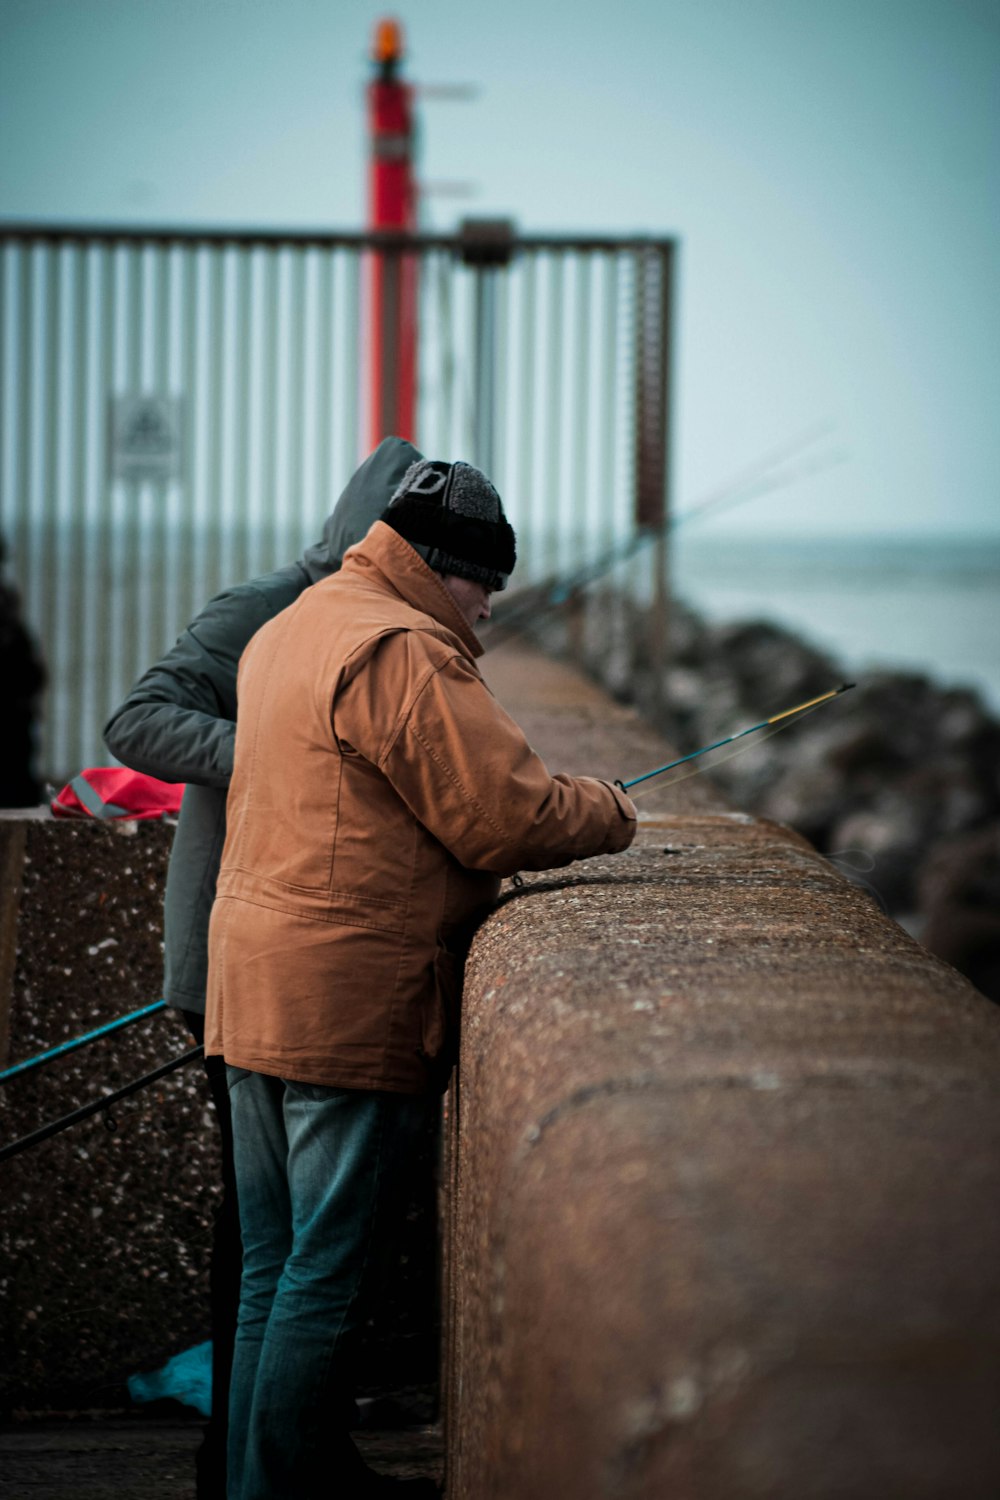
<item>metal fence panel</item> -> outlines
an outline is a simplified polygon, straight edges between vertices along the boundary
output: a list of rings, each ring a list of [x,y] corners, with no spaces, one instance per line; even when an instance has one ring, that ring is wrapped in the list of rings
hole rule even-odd
[[[41,760],[45,774],[58,783],[86,764],[106,762],[100,727],[143,669],[164,652],[189,619],[218,589],[292,560],[314,539],[359,460],[368,420],[365,308],[372,263],[388,241],[357,235],[112,230],[46,226],[0,226],[0,519],[26,620],[41,642],[50,677]],[[419,340],[417,445],[430,455],[469,458],[494,476],[519,536],[519,581],[581,564],[640,526],[658,526],[667,506],[671,244],[662,241],[515,239],[503,264],[467,256],[456,236],[401,238],[391,253],[416,257]]]

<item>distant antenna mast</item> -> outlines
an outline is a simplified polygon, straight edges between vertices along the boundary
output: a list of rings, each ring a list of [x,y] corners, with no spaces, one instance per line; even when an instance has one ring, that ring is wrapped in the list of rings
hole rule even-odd
[[[369,446],[374,448],[383,437],[394,434],[413,441],[415,430],[417,350],[417,261],[415,255],[388,249],[371,254],[369,272],[369,349],[370,355]],[[416,192],[413,169],[414,133],[412,88],[399,77],[404,51],[403,29],[397,20],[386,17],[376,23],[371,57],[376,70],[367,87],[367,112],[370,140],[368,191],[368,229],[374,232],[414,233],[416,226]]]

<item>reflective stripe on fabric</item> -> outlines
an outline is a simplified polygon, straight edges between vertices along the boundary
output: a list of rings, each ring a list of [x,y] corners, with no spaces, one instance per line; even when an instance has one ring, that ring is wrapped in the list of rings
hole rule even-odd
[[[71,780],[69,786],[85,809],[95,818],[106,819],[134,816],[129,810],[110,802],[105,802],[87,780],[85,774],[81,773]]]

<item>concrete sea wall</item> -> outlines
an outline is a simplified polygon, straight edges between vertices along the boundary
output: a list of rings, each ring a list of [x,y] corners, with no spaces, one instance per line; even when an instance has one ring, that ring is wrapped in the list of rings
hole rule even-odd
[[[452,1500],[758,1500],[899,1495],[911,1500],[985,1500],[1000,1488],[1000,1014],[961,977],[927,953],[789,828],[715,808],[694,814],[661,809],[649,817],[628,854],[525,881],[479,931],[467,970],[461,1067],[453,1107],[449,1262],[448,1493]],[[591,714],[572,712],[567,695],[558,737],[599,759]]]
[[[588,864],[585,876],[528,880],[480,932],[468,973],[459,1103],[453,1284],[453,1496],[471,1500],[626,1497],[983,1496],[994,1494],[1000,1474],[997,1402],[1000,1367],[1000,1029],[994,1011],[961,979],[932,960],[802,842],[777,826],[723,814],[647,826],[627,856]]]

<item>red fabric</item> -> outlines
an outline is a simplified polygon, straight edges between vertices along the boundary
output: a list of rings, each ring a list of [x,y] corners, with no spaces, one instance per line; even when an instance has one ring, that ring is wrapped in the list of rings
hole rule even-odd
[[[154,819],[179,812],[185,784],[171,784],[123,767],[97,767],[85,769],[58,793],[51,805],[54,816],[107,819]]]

